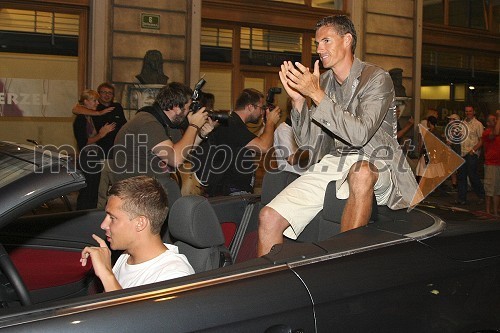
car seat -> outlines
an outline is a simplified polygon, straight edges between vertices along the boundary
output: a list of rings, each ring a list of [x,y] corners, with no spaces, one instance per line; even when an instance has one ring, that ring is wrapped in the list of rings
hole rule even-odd
[[[170,211],[168,221],[168,227],[170,235],[173,240],[174,245],[178,246],[179,252],[185,255],[194,269],[196,273],[226,266],[232,264],[231,256],[227,248],[224,246],[225,240],[219,220],[212,207],[206,198],[199,196],[185,196],[177,199],[173,204]]]

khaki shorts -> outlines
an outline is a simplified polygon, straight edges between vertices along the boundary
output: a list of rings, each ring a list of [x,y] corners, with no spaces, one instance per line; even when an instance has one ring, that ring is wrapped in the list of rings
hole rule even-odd
[[[354,155],[342,156],[342,158],[330,155],[326,155],[321,161],[314,165],[301,176],[289,185],[272,200],[267,206],[273,208],[289,222],[290,226],[283,233],[287,238],[296,239],[303,230],[323,207],[323,203],[327,185],[331,181],[336,181],[336,196],[340,199],[347,199],[349,196],[349,188],[347,180],[347,176],[350,168],[353,164],[361,160],[367,160],[366,156]],[[377,204],[382,205],[386,204],[392,191],[392,183],[390,171],[386,164],[382,161],[372,161],[379,170],[379,176],[374,188]]]
[[[486,196],[495,196],[500,195],[500,166],[492,165],[484,165],[484,187]]]

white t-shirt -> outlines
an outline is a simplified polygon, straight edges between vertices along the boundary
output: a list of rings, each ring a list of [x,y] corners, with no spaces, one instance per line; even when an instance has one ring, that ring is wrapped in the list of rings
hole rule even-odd
[[[120,285],[124,288],[128,288],[181,277],[195,273],[193,268],[189,263],[185,255],[179,254],[177,246],[165,243],[164,245],[168,248],[164,253],[152,259],[142,263],[133,265],[127,264],[129,254],[122,254],[118,259],[113,268],[113,272]]]
[[[274,144],[277,165],[279,170],[289,171],[293,173],[302,174],[306,169],[301,169],[298,165],[292,166],[287,161],[288,157],[296,153],[298,148],[293,132],[292,127],[287,124],[283,121],[276,129],[274,133]]]
[[[463,156],[467,155],[480,140],[481,140],[484,129],[483,124],[474,117],[469,121],[465,120],[462,122],[467,128],[467,132],[466,130],[467,135],[465,139],[461,144],[461,155]],[[480,151],[479,150],[474,154],[479,155]]]

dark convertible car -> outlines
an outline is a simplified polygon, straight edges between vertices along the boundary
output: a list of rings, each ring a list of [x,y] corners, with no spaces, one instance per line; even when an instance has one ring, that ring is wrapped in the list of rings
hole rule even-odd
[[[102,210],[73,211],[51,214],[32,214],[33,209],[50,200],[85,186],[85,180],[66,157],[32,148],[0,141],[0,302],[0,329],[8,331],[67,332],[382,332],[484,332],[500,330],[500,221],[478,222],[468,221],[467,212],[457,213],[457,218],[442,219],[454,215],[437,208],[420,207],[411,211],[391,211],[383,207],[375,207],[369,226],[342,233],[338,232],[343,203],[335,199],[335,186],[329,186],[323,211],[319,213],[297,241],[287,241],[259,259],[255,255],[257,219],[259,209],[295,176],[284,173],[267,173],[264,179],[262,195],[207,198],[192,196],[180,197],[179,191],[169,178],[161,180],[169,192],[170,212],[164,238],[176,244],[192,263],[197,274],[181,278],[104,294],[91,267],[82,267],[79,262],[80,252],[86,245],[95,245],[91,233],[103,234],[99,227],[104,215]]]

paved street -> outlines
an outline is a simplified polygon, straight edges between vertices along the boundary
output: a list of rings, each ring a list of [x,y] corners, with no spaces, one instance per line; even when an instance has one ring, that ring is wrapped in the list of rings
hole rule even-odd
[[[467,195],[467,201],[465,205],[460,205],[453,203],[457,198],[457,193],[449,191],[450,187],[449,184],[449,180],[446,180],[440,188],[432,193],[423,201],[422,205],[439,206],[447,210],[450,210],[450,213],[464,211],[472,212],[479,220],[492,221],[499,220],[498,216],[486,214],[485,209],[485,202],[481,203],[479,199],[473,191],[469,191]]]

